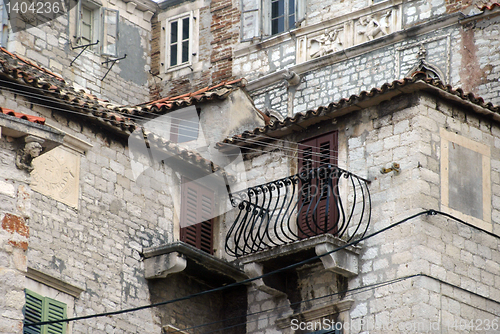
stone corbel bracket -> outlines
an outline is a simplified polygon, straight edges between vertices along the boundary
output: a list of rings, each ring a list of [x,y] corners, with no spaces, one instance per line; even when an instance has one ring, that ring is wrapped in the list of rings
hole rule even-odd
[[[329,243],[324,243],[315,246],[315,251],[318,256],[322,256],[320,258],[325,269],[329,270],[346,277],[353,277],[358,275],[359,271],[358,255],[356,253],[346,250],[333,252],[337,247]]]
[[[245,280],[249,277],[245,274],[241,269],[226,261],[204,252],[190,245],[180,241],[143,249],[145,276],[146,279],[164,278],[170,275],[182,272],[183,274],[194,277],[213,286],[219,286]]]
[[[18,169],[23,169],[31,172],[34,168],[32,164],[33,159],[39,156],[43,149],[42,145],[45,140],[35,136],[29,135],[24,138],[25,143],[23,147],[18,150],[16,156],[16,165]]]
[[[187,261],[185,257],[177,252],[173,252],[171,253],[165,254],[150,258],[146,259],[144,263],[145,267],[145,279],[164,278],[170,274],[177,273],[183,271],[187,266]]]
[[[257,289],[275,297],[286,297],[287,295],[283,292],[266,285],[263,278],[260,278],[252,281],[253,286]],[[248,263],[244,265],[244,272],[250,277],[248,278],[253,278],[261,276],[264,274],[263,265],[253,262],[252,263]]]

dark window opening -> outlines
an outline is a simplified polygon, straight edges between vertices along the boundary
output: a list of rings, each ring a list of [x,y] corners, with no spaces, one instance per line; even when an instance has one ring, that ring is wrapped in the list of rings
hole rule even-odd
[[[173,142],[180,143],[192,141],[197,140],[198,136],[198,126],[199,120],[198,116],[191,116],[183,118],[183,115],[177,115],[176,113],[176,117],[172,117],[170,133],[170,140]]]
[[[274,35],[286,31],[295,27],[295,0],[271,0],[271,34]]]

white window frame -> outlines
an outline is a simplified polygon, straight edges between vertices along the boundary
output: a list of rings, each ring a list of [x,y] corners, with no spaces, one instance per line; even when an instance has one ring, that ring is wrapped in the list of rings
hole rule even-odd
[[[193,62],[193,50],[194,28],[194,16],[192,11],[185,13],[181,14],[171,17],[166,20],[165,35],[165,67],[167,72],[190,66],[192,66]],[[175,21],[179,22],[178,26],[178,42],[181,47],[178,47],[177,52],[177,56],[178,62],[174,65],[170,65],[171,61],[170,44],[171,35],[170,32],[171,23]],[[182,20],[189,17],[189,28],[188,51],[188,61],[183,63],[179,63],[179,60],[182,60],[182,40],[180,37],[182,33]]]
[[[290,11],[289,5],[290,1],[288,0],[268,0],[269,2],[269,11],[270,15],[269,19],[270,29],[270,34],[274,36],[293,29],[295,28],[295,24],[297,15],[297,4],[298,0],[295,0],[294,7],[295,5],[294,12],[294,16],[295,18],[293,27],[290,27],[289,23]],[[284,5],[284,30],[282,31],[277,32],[273,34],[272,29],[272,23],[273,19],[272,14],[272,3],[278,1],[283,1]]]

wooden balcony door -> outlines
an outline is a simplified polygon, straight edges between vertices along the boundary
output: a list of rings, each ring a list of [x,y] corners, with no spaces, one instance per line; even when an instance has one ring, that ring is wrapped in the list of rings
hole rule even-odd
[[[339,214],[336,201],[338,180],[334,177],[331,181],[327,176],[318,177],[315,173],[315,177],[309,180],[299,182],[298,225],[298,235],[302,239],[326,233],[336,234]],[[320,167],[337,166],[338,162],[338,132],[336,131],[302,141],[298,146],[298,162],[299,172],[315,170]]]

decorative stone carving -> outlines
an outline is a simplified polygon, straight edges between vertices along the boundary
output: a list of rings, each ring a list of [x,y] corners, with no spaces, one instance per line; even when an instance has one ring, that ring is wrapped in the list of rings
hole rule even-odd
[[[25,144],[24,148],[17,150],[16,163],[17,168],[27,170],[28,172],[32,172],[34,168],[32,164],[33,159],[39,156],[43,149],[41,144],[45,141],[34,136],[27,136],[25,139]]]
[[[324,34],[310,39],[310,57],[315,58],[323,56],[327,54],[332,53],[339,51],[343,49],[343,38],[341,38],[343,34],[343,28],[336,27],[330,30],[326,29],[325,30]]]
[[[80,156],[62,147],[58,147],[33,160],[33,165],[34,169],[32,173],[32,189],[66,204],[78,208],[79,169],[80,161]]]
[[[413,66],[411,70],[406,74],[406,77],[410,77],[413,73],[418,72],[423,72],[431,78],[440,80],[445,82],[445,77],[442,71],[436,66],[427,62],[426,58],[427,56],[427,51],[423,43],[421,43],[417,55],[417,64]]]
[[[297,64],[313,59],[325,56],[326,58],[341,59],[337,57],[342,57],[342,51],[350,50],[346,52],[351,55],[351,48],[359,44],[378,39],[402,29],[402,9],[400,0],[395,0],[391,3],[385,1],[375,4],[374,3],[368,15],[365,9],[323,21],[307,27],[307,29],[301,29],[296,32],[296,60]]]
[[[380,37],[386,35],[390,33],[390,21],[389,19],[393,11],[389,10],[378,15],[378,19],[375,15],[370,15],[360,18],[358,22],[359,26],[357,33],[364,36],[369,41],[375,38]]]

